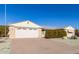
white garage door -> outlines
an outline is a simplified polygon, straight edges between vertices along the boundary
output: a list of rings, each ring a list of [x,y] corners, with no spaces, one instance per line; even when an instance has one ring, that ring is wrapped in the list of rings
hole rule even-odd
[[[19,29],[21,30],[16,30],[15,34],[16,36],[16,38],[38,38],[39,36],[39,31],[37,30],[31,30],[27,29],[29,30]]]

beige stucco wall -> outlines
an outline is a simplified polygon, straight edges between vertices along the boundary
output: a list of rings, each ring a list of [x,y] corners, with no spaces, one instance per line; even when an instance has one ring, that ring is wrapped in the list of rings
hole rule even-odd
[[[67,37],[71,37],[75,35],[75,30],[69,29],[64,30],[66,31],[67,35]],[[73,33],[71,33],[67,32],[69,31]]]
[[[42,29],[38,29],[39,31],[39,38],[44,38],[45,36],[45,31],[42,31]]]
[[[8,32],[9,38],[15,38],[15,28],[13,27],[9,27],[9,34]]]

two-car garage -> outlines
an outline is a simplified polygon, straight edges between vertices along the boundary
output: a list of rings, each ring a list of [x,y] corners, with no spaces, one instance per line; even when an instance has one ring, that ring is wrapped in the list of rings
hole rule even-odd
[[[30,21],[23,21],[25,22],[14,23],[16,24],[11,24],[9,27],[9,38],[41,38],[43,36],[42,31],[42,27]]]

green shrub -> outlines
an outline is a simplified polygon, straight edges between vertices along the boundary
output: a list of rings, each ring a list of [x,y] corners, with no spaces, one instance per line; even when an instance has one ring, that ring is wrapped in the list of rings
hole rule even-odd
[[[77,39],[77,37],[75,36],[73,36],[69,39]]]
[[[0,37],[7,37],[8,35],[8,30],[9,32],[8,27],[9,26],[2,26],[1,24],[0,29]]]
[[[77,28],[75,31],[75,34],[78,38],[79,36],[79,30]]]
[[[45,37],[46,38],[60,38],[66,36],[66,31],[65,33],[64,29],[56,29],[54,30],[46,30]]]

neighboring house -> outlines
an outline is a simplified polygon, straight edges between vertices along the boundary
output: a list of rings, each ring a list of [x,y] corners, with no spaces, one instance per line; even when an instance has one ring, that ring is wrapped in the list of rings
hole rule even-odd
[[[67,34],[68,39],[69,38],[73,36],[75,36],[75,28],[71,27],[73,26],[69,26],[64,28]]]
[[[43,33],[42,28],[42,27],[30,21],[26,21],[17,23],[14,24],[10,24],[9,27],[9,34],[8,32],[9,38],[40,38],[44,37],[45,34]]]

